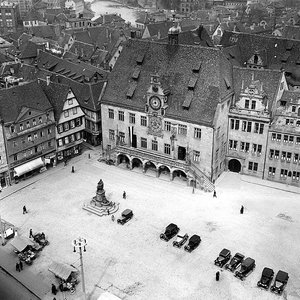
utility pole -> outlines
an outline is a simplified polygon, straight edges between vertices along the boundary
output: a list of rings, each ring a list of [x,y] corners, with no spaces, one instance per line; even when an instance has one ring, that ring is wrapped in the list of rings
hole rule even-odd
[[[77,239],[73,240],[72,245],[73,243],[73,252],[76,252],[76,248],[79,248],[80,259],[81,271],[82,283],[82,287],[84,295],[84,299],[87,300],[85,289],[84,271],[83,264],[82,247],[83,249],[83,251],[86,252],[86,250],[85,246],[87,245],[86,241],[87,240],[80,237]]]

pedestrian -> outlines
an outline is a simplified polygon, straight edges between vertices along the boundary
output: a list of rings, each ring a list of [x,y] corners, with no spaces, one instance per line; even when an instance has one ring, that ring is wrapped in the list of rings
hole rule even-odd
[[[213,198],[217,198],[216,191],[215,189],[213,193]]]
[[[111,217],[111,219],[114,223],[115,219],[115,218],[113,214]]]
[[[16,264],[16,271],[19,271],[20,273],[20,266],[18,262]]]
[[[88,155],[89,160],[91,157],[90,152]]]
[[[216,281],[219,281],[220,277],[220,272],[218,270],[216,273]]]
[[[23,264],[21,260],[19,263],[20,270],[23,270]]]
[[[28,212],[25,205],[23,207],[23,214],[28,213]]]
[[[243,214],[244,212],[244,206],[242,205],[240,209],[240,214]]]
[[[52,289],[51,287],[52,294],[56,295],[57,291],[57,289],[55,285],[53,283],[52,285]]]
[[[123,199],[126,199],[126,192],[124,190],[123,195]]]
[[[67,166],[67,160],[64,160],[64,166]]]
[[[74,173],[75,171],[74,166],[72,166],[72,171],[70,172]]]
[[[29,238],[33,237],[32,229],[30,229]]]

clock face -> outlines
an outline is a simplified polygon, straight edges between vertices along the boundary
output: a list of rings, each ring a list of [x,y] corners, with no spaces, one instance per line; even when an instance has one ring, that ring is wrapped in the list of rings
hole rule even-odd
[[[150,121],[151,127],[152,130],[155,131],[159,131],[161,128],[161,119],[157,117],[151,117]]]
[[[150,105],[152,109],[156,110],[160,109],[161,105],[161,101],[159,97],[155,96],[152,96],[150,99]]]

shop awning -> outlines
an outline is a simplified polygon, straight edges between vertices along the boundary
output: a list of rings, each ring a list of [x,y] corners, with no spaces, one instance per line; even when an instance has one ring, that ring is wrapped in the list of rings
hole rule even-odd
[[[34,246],[34,242],[29,239],[29,238],[22,236],[17,236],[13,238],[13,240],[9,243],[14,247],[20,252],[24,250],[28,245],[33,246]]]
[[[61,263],[54,262],[49,266],[48,270],[58,277],[66,281],[72,272],[77,272],[77,269],[69,265]]]
[[[39,158],[35,159],[24,164],[20,166],[14,168],[14,176],[18,176],[18,177],[26,173],[36,169],[40,167],[44,166],[43,160],[40,156]]]

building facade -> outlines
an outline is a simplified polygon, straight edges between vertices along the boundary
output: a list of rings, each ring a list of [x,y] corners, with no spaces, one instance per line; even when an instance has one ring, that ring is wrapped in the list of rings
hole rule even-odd
[[[245,68],[234,67],[234,77],[236,93],[236,100],[234,104],[230,109],[229,113],[227,166],[230,171],[239,172],[243,174],[252,175],[260,178],[264,177],[266,153],[268,152],[267,148],[270,123],[277,104],[287,86],[284,73],[279,71],[263,70],[258,69],[256,70]]]
[[[269,130],[265,172],[264,179],[275,181],[300,187],[300,164],[299,166],[300,158],[300,92],[285,91],[279,103]]]
[[[173,27],[169,34],[169,42],[165,44],[141,41],[129,41],[124,48],[108,80],[107,87],[101,102],[103,146],[108,153],[114,153],[117,164],[124,164],[131,168],[141,168],[143,172],[154,171],[157,177],[168,173],[171,180],[177,177],[192,185],[208,190],[212,190],[214,180],[221,174],[224,167],[227,134],[227,124],[228,112],[232,99],[233,91],[231,79],[231,66],[223,57],[222,52],[217,49],[178,45],[178,34]],[[222,70],[220,73],[214,70]]]
[[[18,4],[12,3],[2,2],[0,5],[0,34],[5,35],[9,33],[12,33],[17,31],[19,19],[20,19],[19,15],[19,11]]]
[[[48,160],[55,157],[55,123],[53,109],[50,103],[37,82],[33,82],[22,85],[0,90],[1,95],[5,100],[0,105],[0,109],[4,124],[3,128],[4,130],[6,151],[8,164],[8,168],[10,179],[18,179],[25,176],[25,177],[46,165]]]

